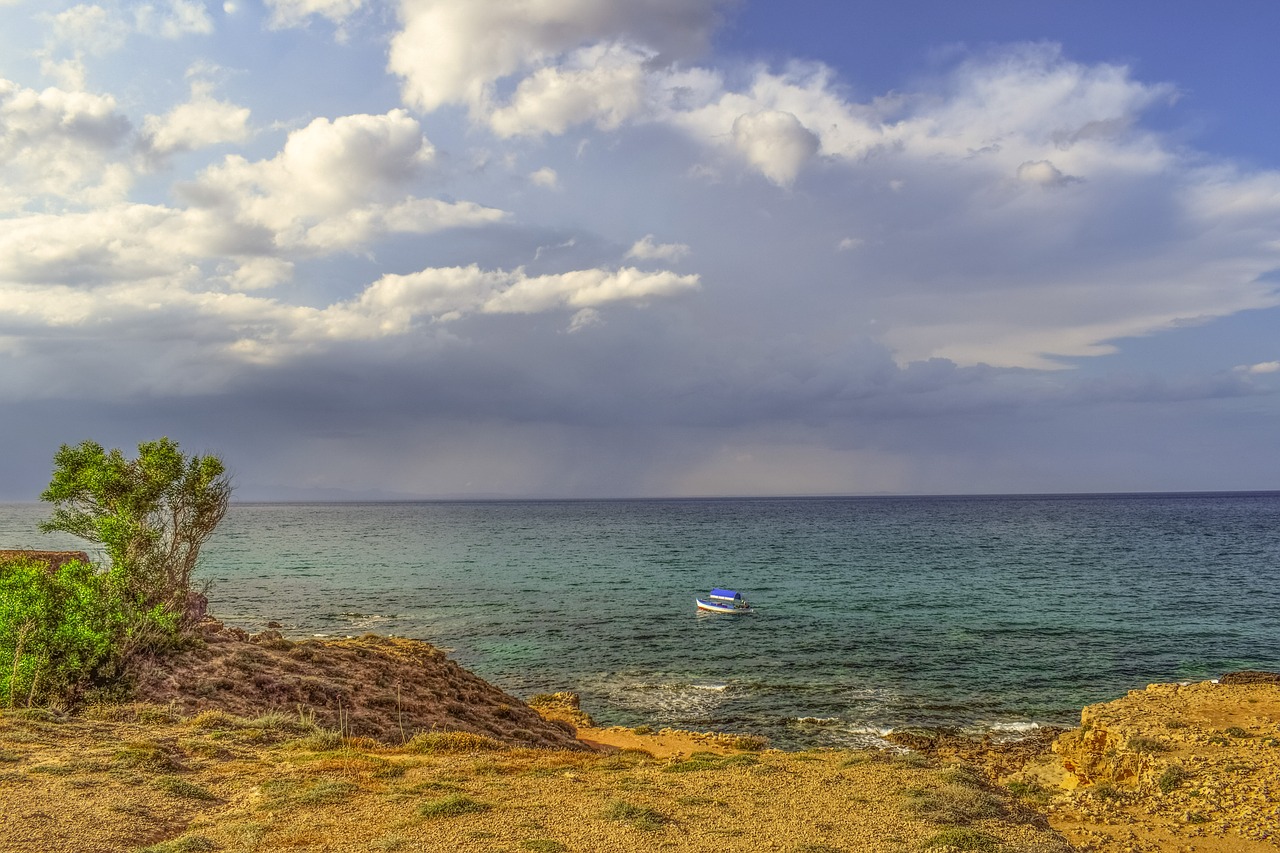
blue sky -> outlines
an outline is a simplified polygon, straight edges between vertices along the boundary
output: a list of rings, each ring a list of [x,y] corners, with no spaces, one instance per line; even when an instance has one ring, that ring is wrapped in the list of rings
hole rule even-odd
[[[124,447],[162,435],[227,458],[241,498],[587,496],[1243,490],[1280,488],[1280,455],[1274,451],[1280,381],[1280,107],[1271,95],[1280,9],[1270,2],[843,3],[698,0],[290,0],[0,1],[0,440],[0,499],[34,499],[59,444],[89,438]]]

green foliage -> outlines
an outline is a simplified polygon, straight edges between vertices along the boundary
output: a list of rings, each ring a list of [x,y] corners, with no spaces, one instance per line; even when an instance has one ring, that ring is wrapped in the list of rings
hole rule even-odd
[[[44,532],[63,531],[102,545],[110,561],[108,576],[116,593],[129,608],[132,626],[141,640],[149,633],[170,636],[203,616],[203,597],[194,594],[191,583],[200,547],[225,515],[231,491],[223,462],[213,455],[186,457],[172,439],[140,443],[137,459],[128,459],[117,448],[108,452],[96,442],[85,441],[76,446],[63,445],[55,456],[53,479],[40,498],[53,504],[53,515],[39,526]]]
[[[139,445],[136,460],[87,440],[76,447],[63,445],[55,456],[52,481],[40,498],[53,504],[53,515],[39,526],[42,530],[67,532],[103,546],[111,562],[105,573],[74,560],[52,571],[43,561],[18,559],[0,562],[0,704],[12,706],[55,700],[73,700],[86,688],[106,684],[137,651],[171,645],[204,614],[205,597],[192,591],[191,582],[200,547],[225,514],[231,490],[222,461],[214,456],[183,456],[175,442],[165,438]]]
[[[110,593],[108,579],[80,561],[66,562],[54,573],[41,561],[19,559],[0,561],[0,704],[12,707],[68,697],[114,673],[120,659],[118,639],[124,632],[125,615],[118,600]]]

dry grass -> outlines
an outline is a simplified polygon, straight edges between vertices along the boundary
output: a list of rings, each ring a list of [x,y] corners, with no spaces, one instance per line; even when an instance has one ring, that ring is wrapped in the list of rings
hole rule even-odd
[[[251,726],[256,717],[185,719],[145,726],[134,717],[116,722],[70,718],[58,723],[0,713],[0,749],[6,757],[0,782],[0,820],[25,832],[10,844],[42,853],[237,850],[265,853],[314,849],[345,853],[384,850],[537,851],[650,849],[655,843],[670,851],[756,850],[760,838],[788,838],[784,851],[871,850],[888,836],[902,839],[896,849],[918,848],[942,830],[919,815],[909,814],[883,792],[911,786],[971,790],[959,772],[900,768],[879,759],[851,765],[849,753],[688,754],[671,761],[637,750],[605,754],[508,747],[468,733],[436,732],[404,745],[377,744],[350,737],[308,749],[305,737],[240,744],[237,732],[272,730]],[[1030,829],[985,819],[978,828],[1017,847]],[[726,836],[716,824],[731,808],[738,833]],[[40,822],[22,819],[36,812],[49,816]]]

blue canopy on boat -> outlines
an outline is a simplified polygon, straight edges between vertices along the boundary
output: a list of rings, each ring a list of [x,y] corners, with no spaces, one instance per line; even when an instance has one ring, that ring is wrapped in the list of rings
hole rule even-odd
[[[735,591],[726,589],[715,588],[711,590],[709,597],[713,599],[719,599],[733,601],[742,600],[741,594]]]

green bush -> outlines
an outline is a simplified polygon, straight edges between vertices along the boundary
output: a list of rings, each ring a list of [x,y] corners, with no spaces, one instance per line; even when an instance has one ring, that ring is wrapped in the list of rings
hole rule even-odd
[[[96,573],[91,566],[75,560],[51,572],[44,562],[19,558],[0,562],[0,704],[12,707],[68,697],[114,673],[120,659],[120,641],[126,632],[124,611],[118,597],[113,594],[106,576]]]

